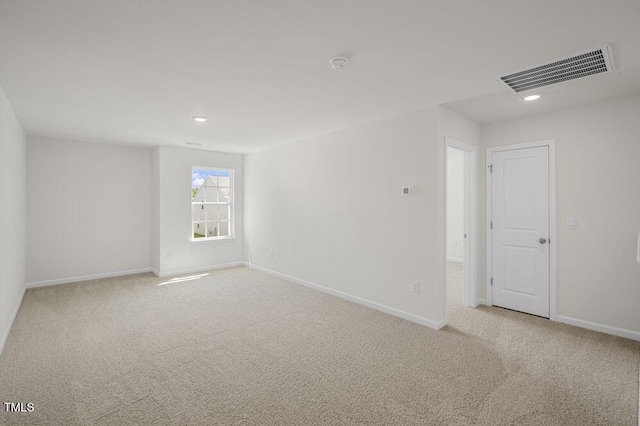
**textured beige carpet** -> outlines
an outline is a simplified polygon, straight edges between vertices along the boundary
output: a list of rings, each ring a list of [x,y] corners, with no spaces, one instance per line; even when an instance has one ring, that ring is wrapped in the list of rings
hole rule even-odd
[[[119,425],[255,424],[498,425],[637,425],[639,350],[638,343],[496,308],[460,308],[462,297],[460,267],[451,264],[452,287],[449,327],[436,331],[245,268],[213,271],[191,280],[164,280],[147,274],[28,290],[0,362],[0,399],[4,402],[33,402],[36,410],[30,413],[0,413],[0,424]]]

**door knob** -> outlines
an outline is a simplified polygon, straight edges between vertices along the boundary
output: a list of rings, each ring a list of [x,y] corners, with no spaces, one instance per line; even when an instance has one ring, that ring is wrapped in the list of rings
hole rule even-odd
[[[539,241],[540,244],[545,244],[547,240],[544,238],[540,238]]]

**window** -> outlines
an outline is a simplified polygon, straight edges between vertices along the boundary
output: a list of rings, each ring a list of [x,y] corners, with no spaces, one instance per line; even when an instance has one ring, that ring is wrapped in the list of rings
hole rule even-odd
[[[202,167],[192,167],[192,240],[209,240],[230,238],[234,236],[232,211],[233,203],[233,170]]]

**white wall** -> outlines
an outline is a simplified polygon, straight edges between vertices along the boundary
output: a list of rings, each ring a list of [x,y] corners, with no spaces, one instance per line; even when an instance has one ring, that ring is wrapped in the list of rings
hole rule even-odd
[[[436,236],[437,198],[437,111],[433,108],[379,121],[245,156],[245,258],[252,264],[413,315],[415,320],[440,321],[443,317],[441,302],[444,283],[437,283],[437,265],[445,260],[437,258]],[[409,197],[400,196],[403,185],[414,185],[414,195]],[[421,284],[421,293],[411,293],[411,280],[418,280]]]
[[[449,147],[447,150],[447,250],[447,256],[450,261],[462,261],[464,254],[464,151]]]
[[[636,96],[519,119],[489,124],[482,128],[482,141],[485,146],[494,146],[555,138],[557,154],[557,226],[558,230],[557,315],[640,333],[640,263],[636,262],[637,235],[640,228],[640,97]],[[566,217],[576,217],[578,229],[568,230],[565,226]],[[484,167],[479,167],[482,177],[479,182],[483,193],[485,188]],[[484,221],[484,200],[480,197],[481,204],[478,210]],[[481,151],[480,165],[485,165],[485,154]],[[484,259],[480,265],[484,271]]]
[[[157,189],[159,210],[158,225],[159,234],[158,249],[158,259],[151,262],[158,265],[157,271],[163,276],[187,271],[200,270],[228,265],[238,264],[243,261],[243,159],[241,155],[189,149],[161,147],[157,149],[157,156],[159,180]],[[234,201],[235,239],[215,241],[191,241],[191,172],[193,166],[217,167],[234,169]]]
[[[0,354],[7,338],[24,291],[26,268],[26,253],[27,179],[26,148],[25,135],[17,118],[2,89],[0,87],[0,207],[0,264]]]
[[[27,279],[30,285],[53,283],[80,277],[150,268],[151,174],[151,150],[146,148],[77,142],[29,136],[27,146],[28,196],[28,266]]]

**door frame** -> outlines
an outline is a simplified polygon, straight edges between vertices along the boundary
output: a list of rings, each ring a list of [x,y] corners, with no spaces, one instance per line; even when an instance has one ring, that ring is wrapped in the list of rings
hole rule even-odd
[[[557,254],[556,201],[556,163],[555,140],[551,139],[547,140],[492,147],[486,148],[486,166],[485,170],[486,176],[486,214],[485,218],[486,246],[486,274],[485,278],[486,304],[493,307],[491,278],[493,274],[492,267],[492,237],[490,224],[492,217],[491,207],[492,193],[492,175],[489,167],[492,163],[492,154],[496,152],[539,147],[548,147],[549,151],[549,246],[550,261],[549,264],[550,269],[549,284],[549,319],[553,321],[557,320],[556,310],[557,304],[556,258]]]
[[[444,278],[445,290],[444,295],[445,321],[448,321],[448,286],[447,229],[447,223],[448,155],[448,148],[455,148],[464,152],[464,165],[465,181],[464,222],[467,235],[464,250],[464,270],[465,276],[463,305],[467,307],[477,307],[475,278],[476,274],[475,249],[476,241],[476,217],[477,207],[476,203],[477,165],[476,147],[459,141],[445,135],[444,170],[444,203],[445,209],[444,222],[444,243],[445,271]]]

